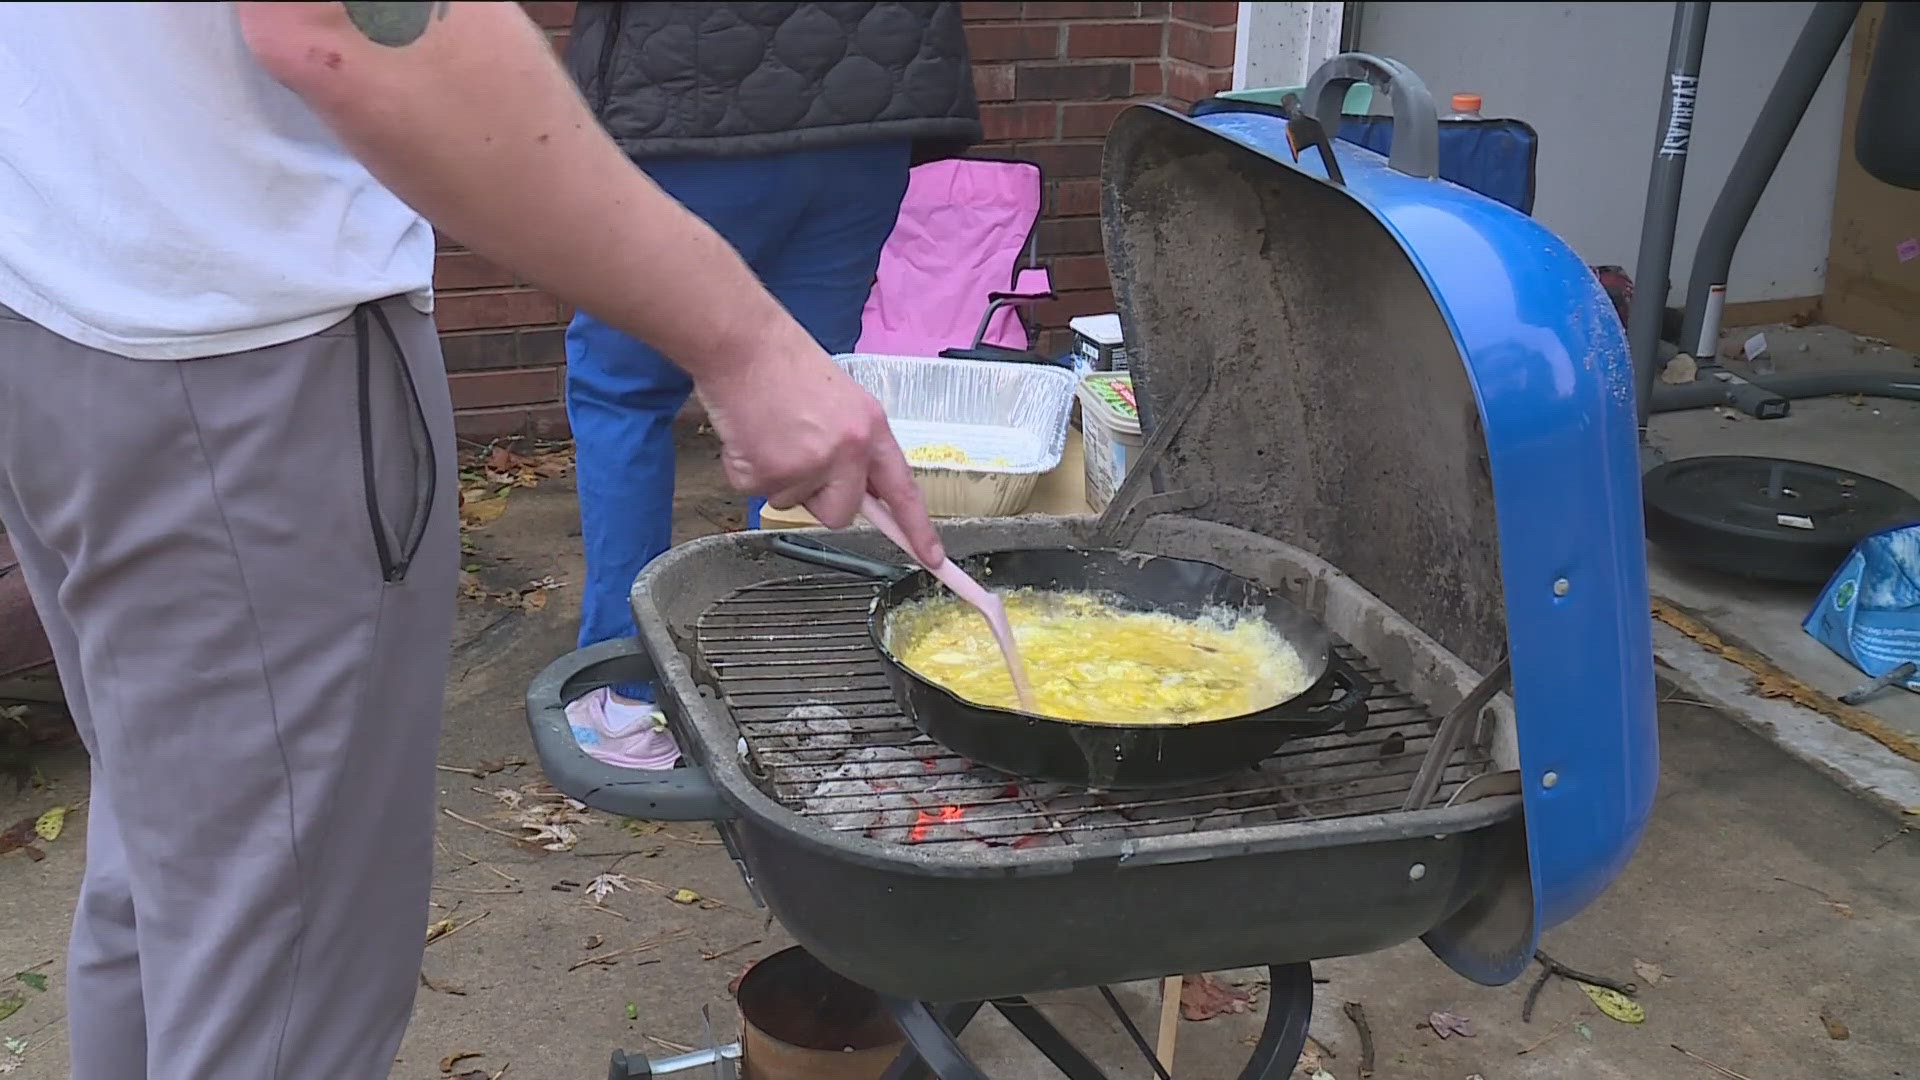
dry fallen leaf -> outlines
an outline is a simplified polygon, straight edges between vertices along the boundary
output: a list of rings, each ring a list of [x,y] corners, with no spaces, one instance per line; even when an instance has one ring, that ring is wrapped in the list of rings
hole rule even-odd
[[[1183,976],[1180,995],[1180,1011],[1183,1019],[1196,1022],[1209,1020],[1220,1015],[1243,1013],[1252,1010],[1250,996],[1247,992],[1220,982],[1208,974]]]
[[[46,856],[32,842],[35,837],[35,830],[38,820],[37,816],[30,815],[19,820],[0,833],[0,856],[18,849],[32,861],[38,862]]]
[[[1668,977],[1660,966],[1646,961],[1637,959],[1631,964],[1638,980],[1643,986],[1650,987],[1655,986]]]
[[[614,891],[631,891],[631,882],[625,875],[616,873],[602,873],[591,879],[586,885],[584,890],[587,896],[596,901],[602,900]]]
[[[697,903],[702,900],[702,896],[693,890],[684,887],[676,890],[669,895],[669,899],[678,904],[688,905]]]
[[[1582,982],[1576,983],[1604,1014],[1620,1023],[1639,1024],[1645,1021],[1647,1015],[1643,1006],[1615,990]]]
[[[451,1074],[456,1066],[461,1062],[468,1059],[484,1056],[482,1051],[454,1051],[439,1061],[439,1071],[444,1074]]]
[[[1470,1019],[1448,1012],[1437,1011],[1429,1013],[1427,1024],[1440,1038],[1445,1039],[1453,1036],[1470,1037],[1475,1036]]]
[[[596,934],[592,934],[587,936],[583,943],[583,948],[588,951],[599,949],[604,943],[604,939],[602,935]]]
[[[63,829],[68,810],[66,806],[54,806],[41,814],[35,821],[34,832],[43,841],[52,842],[58,839]]]
[[[1850,1039],[1850,1030],[1846,1024],[1829,1011],[1824,1009],[1819,1013],[1819,1018],[1831,1040],[1842,1041]]]
[[[539,843],[545,850],[559,852],[570,851],[578,844],[579,838],[571,826],[564,824],[544,824],[536,826],[528,826],[534,830],[532,835],[525,838],[525,843]]]
[[[429,943],[452,931],[455,925],[455,920],[451,918],[447,918],[431,922],[426,929],[425,940]]]
[[[26,1000],[24,994],[17,992],[0,995],[0,1021],[7,1019],[24,1006]]]

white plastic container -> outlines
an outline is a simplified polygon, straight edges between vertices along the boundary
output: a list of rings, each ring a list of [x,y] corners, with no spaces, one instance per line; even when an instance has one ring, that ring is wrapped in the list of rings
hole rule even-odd
[[[1082,379],[1077,394],[1081,407],[1087,500],[1094,513],[1102,512],[1111,501],[1144,442],[1132,394],[1131,375],[1122,373],[1091,373]]]
[[[958,452],[964,462],[914,462],[913,470],[931,515],[942,517],[986,517],[1016,514],[1025,509],[1041,475],[1060,465],[1078,378],[1072,372],[1052,365],[854,354],[835,357],[844,370],[880,401],[898,444],[910,459],[927,452]]]

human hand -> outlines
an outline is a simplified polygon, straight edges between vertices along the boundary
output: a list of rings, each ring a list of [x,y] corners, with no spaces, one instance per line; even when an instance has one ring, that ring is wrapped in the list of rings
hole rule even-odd
[[[925,565],[938,565],[945,556],[910,468],[893,437],[880,404],[818,348],[772,351],[763,359],[733,367],[697,385],[723,447],[721,460],[731,485],[742,492],[764,494],[776,510],[802,505],[825,526],[842,529],[851,523],[868,493],[888,507],[910,542],[910,553]]]

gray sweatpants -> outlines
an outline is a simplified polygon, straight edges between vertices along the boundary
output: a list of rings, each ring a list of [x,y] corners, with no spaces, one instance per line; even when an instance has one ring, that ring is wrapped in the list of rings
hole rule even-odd
[[[92,761],[86,868],[70,946],[68,1012],[74,1080],[370,1080],[387,1076],[410,1011],[421,957],[432,861],[434,767],[458,563],[451,408],[433,323],[403,302],[389,299],[316,336],[263,350],[183,362],[134,361],[75,345],[0,307],[0,511],[54,648],[65,691]]]

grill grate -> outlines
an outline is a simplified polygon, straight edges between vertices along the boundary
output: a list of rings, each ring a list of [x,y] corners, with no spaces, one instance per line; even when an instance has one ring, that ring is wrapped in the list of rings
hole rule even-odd
[[[1376,683],[1363,729],[1296,740],[1241,776],[1200,786],[1106,793],[1046,782],[1018,780],[972,765],[921,734],[899,709],[866,629],[874,585],[835,575],[784,579],[746,588],[710,607],[695,626],[698,653],[740,729],[746,764],[762,788],[785,806],[837,830],[895,843],[1019,847],[1213,830],[1272,822],[1336,818],[1400,810],[1439,719],[1430,708],[1383,677],[1371,662],[1344,642],[1337,647]],[[1459,748],[1446,769],[1438,800],[1491,765],[1483,747]]]

